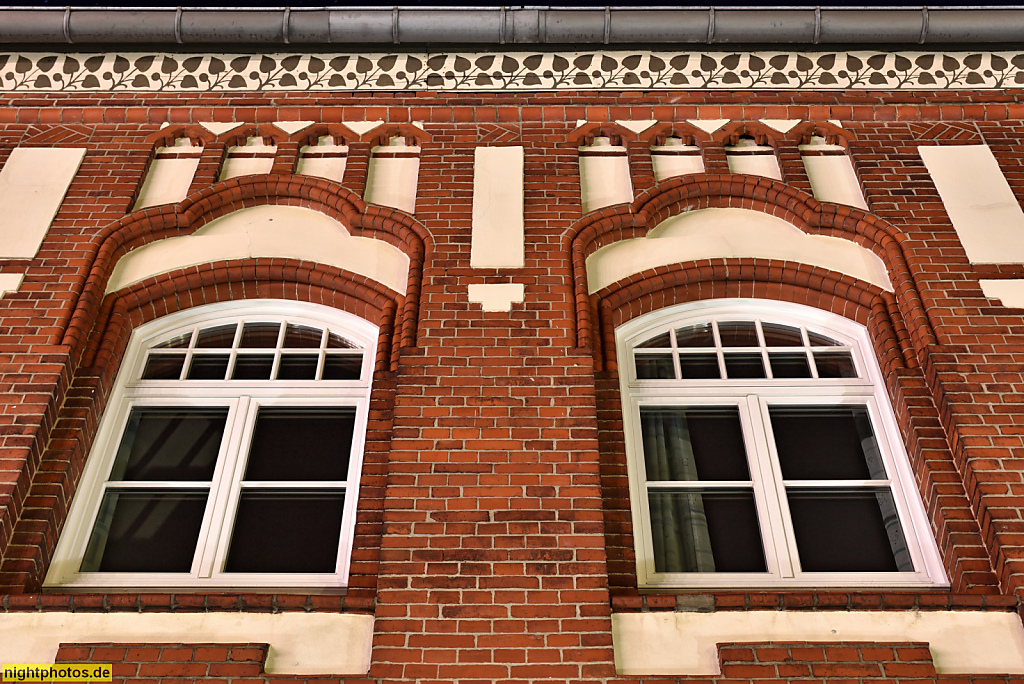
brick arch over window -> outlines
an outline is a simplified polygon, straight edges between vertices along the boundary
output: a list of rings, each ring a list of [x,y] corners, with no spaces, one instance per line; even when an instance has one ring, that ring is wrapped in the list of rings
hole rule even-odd
[[[930,427],[939,424],[939,416],[922,373],[894,296],[878,287],[823,268],[763,259],[714,259],[676,264],[647,271],[615,283],[594,294],[591,301],[596,374],[603,496],[610,581],[614,599],[621,608],[629,608],[638,597],[633,532],[629,511],[620,386],[621,361],[616,358],[615,329],[636,318],[677,304],[714,299],[761,299],[796,303],[837,314],[867,326],[888,394],[903,435],[916,480],[954,593],[998,593],[998,583],[991,567],[980,528],[972,521],[967,531],[961,521],[969,519],[970,501],[961,485],[948,486],[944,474],[955,467],[952,453],[943,440],[936,440]]]
[[[876,216],[852,207],[820,203],[807,194],[779,181],[748,176],[698,174],[668,179],[640,194],[631,205],[609,207],[582,218],[564,234],[562,246],[573,275],[578,346],[587,348],[598,344],[593,314],[601,293],[591,295],[587,275],[587,259],[600,248],[625,240],[645,237],[652,229],[671,217],[705,208],[741,208],[769,214],[790,224],[808,235],[842,238],[869,250],[884,264],[892,289],[892,301],[886,304],[900,321],[894,320],[893,327],[908,331],[911,346],[905,353],[909,366],[917,363],[914,358],[935,342],[935,336],[912,276],[902,247],[905,237],[897,228]]]
[[[365,610],[371,606],[376,589],[376,567],[380,545],[380,501],[383,497],[392,425],[391,416],[394,400],[394,377],[398,355],[396,323],[401,295],[365,277],[339,269],[304,261],[281,259],[247,259],[209,263],[178,269],[129,285],[105,297],[80,350],[80,360],[62,408],[57,412],[52,439],[43,451],[39,466],[27,492],[26,501],[46,502],[35,506],[28,504],[15,525],[8,553],[17,553],[20,562],[0,572],[0,582],[13,593],[38,591],[78,485],[85,460],[91,449],[134,328],[166,315],[209,304],[245,300],[271,300],[313,303],[348,312],[379,327],[367,432],[349,588],[346,596],[326,606],[326,610]]]
[[[325,179],[302,176],[245,176],[218,183],[174,205],[162,205],[134,212],[97,233],[92,243],[93,266],[80,291],[76,293],[63,337],[53,342],[69,345],[76,365],[85,347],[85,341],[103,305],[108,283],[119,259],[134,249],[159,240],[191,235],[208,223],[236,211],[263,205],[288,205],[309,208],[341,223],[352,236],[382,241],[395,247],[409,258],[409,266],[406,291],[396,295],[398,347],[415,346],[417,329],[421,275],[426,252],[430,249],[430,237],[426,229],[408,215],[383,207],[368,205],[350,191]]]

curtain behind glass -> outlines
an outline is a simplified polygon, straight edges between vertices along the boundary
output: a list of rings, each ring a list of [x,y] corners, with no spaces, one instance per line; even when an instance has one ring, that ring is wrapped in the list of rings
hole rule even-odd
[[[707,521],[701,494],[675,490],[661,490],[651,489],[648,496],[656,568],[656,572],[715,572],[715,565]],[[641,411],[641,423],[647,479],[649,483],[661,481],[697,481],[698,475],[684,410],[653,409]]]

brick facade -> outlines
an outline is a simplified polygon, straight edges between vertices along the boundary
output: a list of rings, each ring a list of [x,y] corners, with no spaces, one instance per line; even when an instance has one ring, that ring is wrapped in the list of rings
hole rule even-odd
[[[372,663],[366,682],[633,681],[614,672],[611,614],[668,611],[1016,611],[1024,589],[1024,525],[1020,485],[1024,476],[1024,314],[983,296],[978,280],[1022,277],[1020,264],[971,264],[916,150],[918,145],[988,144],[1019,201],[1023,199],[1020,91],[935,92],[625,92],[357,94],[8,94],[0,96],[0,165],[14,147],[85,146],[87,155],[35,259],[0,261],[0,273],[25,273],[23,286],[0,301],[0,612],[349,612],[375,615]],[[643,594],[637,588],[614,329],[632,319],[675,303],[740,296],[799,303],[840,314],[868,326],[951,587],[947,591],[713,591],[705,595]],[[40,590],[132,329],[159,316],[206,303],[256,297],[323,303],[381,326],[349,590],[344,596],[280,592],[64,593]],[[299,205],[333,216],[357,235],[384,240],[410,257],[410,288],[402,295],[361,275],[311,262],[283,259],[229,260],[171,271],[104,296],[105,285],[118,258],[142,244],[191,232],[232,210],[266,204]],[[763,259],[702,260],[649,270],[589,294],[584,260],[599,247],[645,233],[670,215],[706,207],[740,207],[779,216],[809,234],[849,239],[883,259],[895,292],[820,267]],[[1021,681],[1012,675],[937,675],[925,643],[775,643],[719,644],[722,674],[698,681]],[[127,682],[296,680],[263,672],[266,644],[190,643],[184,634],[176,644],[63,643],[56,662],[113,662],[115,680]],[[474,148],[483,145],[524,146],[525,267],[483,270],[469,266]],[[370,147],[398,133],[415,139],[422,152],[415,215],[362,202]],[[617,136],[628,149],[635,202],[581,215],[577,146],[596,135]],[[180,134],[203,139],[203,157],[186,201],[130,212],[155,149]],[[871,212],[815,201],[797,148],[813,133],[846,146]],[[248,135],[274,133],[279,151],[271,174],[215,182],[226,149]],[[292,174],[299,147],[329,131],[349,144],[348,168],[342,184]],[[700,146],[707,174],[655,182],[648,149],[657,136],[678,135]],[[783,181],[729,174],[723,147],[743,133],[776,148]],[[468,284],[509,282],[525,284],[526,301],[507,312],[484,312],[467,300]],[[271,124],[301,119],[324,125],[287,136]],[[208,120],[249,124],[218,137],[197,125]],[[709,135],[684,121],[729,118],[731,123]],[[660,125],[640,135],[612,122],[650,119]],[[783,134],[758,121],[795,118],[806,122]],[[341,123],[379,120],[385,125],[359,136]]]

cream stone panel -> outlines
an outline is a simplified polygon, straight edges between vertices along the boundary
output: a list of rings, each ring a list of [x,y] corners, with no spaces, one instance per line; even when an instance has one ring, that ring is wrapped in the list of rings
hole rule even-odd
[[[637,134],[641,133],[657,123],[657,120],[615,120],[615,123],[624,127],[632,131]]]
[[[342,124],[358,135],[362,135],[383,124],[384,120],[375,120],[373,121],[343,121]]]
[[[339,183],[343,180],[345,170],[347,163],[347,157],[340,156],[338,157],[300,157],[296,170],[297,174],[317,177],[327,179]],[[347,151],[347,147],[330,148],[317,146],[317,151],[343,150]]]
[[[951,145],[947,146],[919,146],[918,150],[936,187],[955,230],[970,260],[976,263],[993,263],[1024,262],[1024,214],[990,149],[984,145]]]
[[[133,250],[118,261],[107,285],[107,292],[112,292],[155,275],[188,266],[229,259],[280,257],[323,263],[368,277],[404,294],[407,286],[409,258],[396,247],[385,242],[368,238],[351,236],[342,224],[313,210],[295,206],[271,205],[238,210],[210,222],[191,235],[160,240]]]
[[[705,169],[699,148],[695,146],[682,145],[678,138],[669,138],[666,145],[651,147],[651,154],[652,163],[655,176],[659,182],[668,178],[679,176],[704,173]],[[691,154],[677,154],[682,151],[689,152]],[[673,144],[668,144],[670,140]]]
[[[522,303],[525,298],[525,286],[520,283],[489,283],[487,284],[469,284],[468,289],[468,298],[470,302],[481,304],[484,312],[511,311],[511,303]]]
[[[986,297],[1000,300],[1003,306],[1009,308],[1024,308],[1024,280],[1016,279],[1000,279],[988,280],[984,279],[979,281],[982,291]]]
[[[229,148],[227,156],[221,169],[220,180],[226,180],[232,178],[249,175],[268,174],[272,169],[277,148],[273,146],[260,144],[251,142],[260,138],[251,138],[248,145]],[[256,153],[272,156],[251,157],[235,156],[234,152],[245,153]]]
[[[721,611],[709,613],[690,612],[620,613],[612,614],[612,639],[617,674],[630,676],[715,675],[720,673],[717,644],[781,641],[816,642],[860,641],[879,642],[928,642],[939,674],[1024,673],[1024,628],[1015,613],[971,611]]]
[[[646,237],[626,240],[604,246],[587,259],[588,284],[592,293],[627,276],[655,267],[686,261],[720,258],[762,258],[798,262],[821,267],[847,274],[889,291],[893,290],[885,265],[874,253],[848,240],[827,236],[808,235],[793,225],[777,217],[748,209],[732,208],[709,208],[685,213],[668,219],[651,230]]]
[[[0,298],[9,293],[17,292],[24,278],[24,274],[18,273],[2,273],[0,276]]]
[[[290,135],[291,135],[312,125],[316,122],[312,121],[304,121],[291,120],[287,121],[275,121],[274,125],[278,128]]]
[[[608,206],[631,202],[634,198],[626,147],[609,145],[608,138],[598,137],[594,144],[580,150],[579,163],[582,212],[587,213]],[[615,156],[598,156],[587,152],[598,152]]]
[[[798,119],[792,119],[788,120],[784,119],[761,119],[760,122],[771,128],[784,134],[787,133],[798,124],[802,121]]]
[[[270,643],[266,669],[269,674],[294,675],[336,674],[341,675],[364,675],[369,671],[374,619],[371,615],[291,612],[272,614],[246,613],[0,613],[0,663],[53,663],[60,643]]]
[[[420,160],[418,147],[399,144],[391,144],[385,147],[375,148],[374,152],[405,154],[413,153],[417,156],[397,157],[390,157],[371,154],[368,171],[364,200],[368,203],[396,208],[411,214],[415,211]]]
[[[471,266],[475,268],[520,268],[524,266],[524,148],[520,146],[498,147],[481,147],[475,149],[473,200],[473,217],[471,239]]]
[[[151,163],[134,208],[136,210],[152,206],[179,202],[186,197],[200,161],[199,157],[167,159],[154,159]]]
[[[761,154],[727,154],[728,167],[731,173],[760,176],[777,180],[783,180],[778,160],[773,151],[771,153]],[[742,149],[760,149],[771,150],[771,148],[755,147],[746,147]]]
[[[234,129],[241,125],[241,122],[201,122],[198,124],[215,135],[220,135]]]
[[[830,155],[802,156],[803,163],[809,179],[814,197],[818,200],[853,206],[867,211],[868,207],[863,195],[860,184],[850,158],[845,155]]]
[[[12,150],[0,173],[0,257],[29,259],[35,256],[81,164],[86,152],[84,148],[19,148]]]
[[[715,132],[730,121],[729,119],[690,119],[686,122],[710,134]]]

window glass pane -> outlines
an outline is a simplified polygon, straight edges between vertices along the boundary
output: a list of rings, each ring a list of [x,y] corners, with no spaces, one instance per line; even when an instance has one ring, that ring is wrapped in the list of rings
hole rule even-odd
[[[108,491],[104,497],[80,568],[81,572],[190,572],[208,496],[207,490],[167,491]]]
[[[291,481],[347,480],[355,416],[355,409],[351,407],[327,408],[263,408],[258,412],[245,475],[247,481]]]
[[[802,353],[793,354],[773,352],[769,354],[769,360],[772,370],[773,378],[811,378],[811,373],[806,354]]]
[[[793,327],[778,324],[762,323],[762,330],[764,337],[766,346],[802,346],[803,342],[800,329]]]
[[[337,334],[333,333],[329,333],[327,344],[328,349],[342,348],[349,349],[354,349],[359,347],[352,342]]]
[[[185,354],[157,354],[153,353],[148,357],[145,368],[142,374],[142,379],[166,379],[179,380],[185,357]]]
[[[676,336],[677,346],[682,348],[705,347],[714,347],[715,345],[712,328],[710,323],[707,323],[680,328],[676,330]]]
[[[726,372],[729,379],[758,378],[766,378],[762,357],[760,353],[730,353],[725,355]]]
[[[183,348],[188,347],[191,337],[191,332],[178,336],[155,346],[155,348]]]
[[[870,491],[845,491],[811,492],[789,490],[788,499],[802,570],[806,572],[881,572],[914,571],[891,493]]]
[[[641,424],[645,463],[648,481],[750,481],[738,410],[734,407],[708,408],[659,408],[641,408]]]
[[[272,348],[276,347],[280,328],[280,323],[246,323],[243,328],[240,344],[240,348]]]
[[[235,366],[232,373],[232,379],[240,379],[263,380],[270,379],[272,371],[274,358],[273,354],[263,354],[259,355],[251,354],[240,354],[236,357]]]
[[[196,348],[230,348],[233,343],[236,327],[235,323],[229,325],[215,326],[201,331],[198,335],[196,343]]]
[[[317,365],[319,356],[315,354],[302,354],[298,355],[282,355],[281,357],[277,379],[313,380],[316,376]]]
[[[885,469],[866,409],[862,407],[771,407],[770,417],[783,477],[788,480],[812,479],[823,480],[855,479],[859,480],[886,479]]]
[[[192,359],[187,377],[189,380],[224,380],[229,361],[229,356],[225,354],[201,355],[195,354]]]
[[[649,499],[656,572],[766,572],[766,566],[753,495],[751,491],[702,493],[673,491],[669,492],[649,492]]]
[[[357,380],[361,377],[362,363],[362,357],[353,355],[326,355],[322,379],[327,380]]]
[[[135,407],[130,413],[110,477],[110,481],[211,481],[225,427],[228,410],[224,408],[197,409],[193,408],[149,408]]]
[[[811,346],[841,346],[841,343],[829,337],[814,332],[808,331],[808,337]]]
[[[288,324],[286,330],[284,341],[284,348],[320,348],[322,337],[322,331],[317,328]]]
[[[719,322],[718,325],[722,345],[728,347],[755,347],[760,346],[754,322],[750,321],[736,321],[734,322]]]
[[[848,352],[814,352],[815,363],[818,371],[819,378],[853,378],[857,377],[851,354]]]
[[[636,371],[638,379],[675,379],[675,373],[671,354],[635,354]]]
[[[713,354],[679,354],[681,374],[683,379],[717,379],[721,378],[717,355]]]
[[[225,571],[232,572],[303,573],[334,573],[336,568],[345,495],[344,491],[285,491],[249,490],[243,492],[239,501]]]
[[[671,348],[671,342],[669,334],[670,333],[666,332],[641,343],[635,346],[638,348]]]

